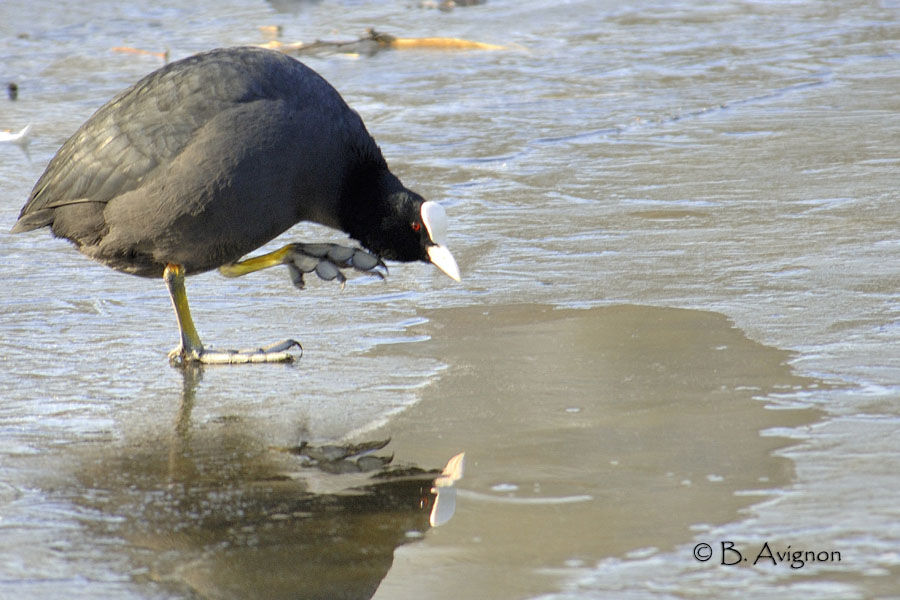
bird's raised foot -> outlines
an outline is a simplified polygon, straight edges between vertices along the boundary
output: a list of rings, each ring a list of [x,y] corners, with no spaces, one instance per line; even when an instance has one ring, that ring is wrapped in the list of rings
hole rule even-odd
[[[346,281],[346,277],[341,270],[349,268],[368,273],[384,279],[388,272],[386,264],[377,256],[359,248],[349,247],[331,243],[294,243],[289,245],[284,261],[288,268],[293,284],[301,290],[304,286],[304,274],[314,272],[320,279],[328,281],[336,279],[343,287]]]
[[[220,351],[192,348],[186,350],[184,345],[180,345],[171,351],[168,356],[171,363],[179,365],[194,364],[235,364],[258,363],[284,363],[291,362],[302,355],[302,347],[298,341],[287,339],[265,347]],[[299,349],[301,355],[295,356],[290,350],[295,347]]]

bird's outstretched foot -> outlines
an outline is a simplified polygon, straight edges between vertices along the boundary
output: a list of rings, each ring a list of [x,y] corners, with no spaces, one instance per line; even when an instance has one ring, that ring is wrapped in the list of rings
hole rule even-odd
[[[343,287],[346,281],[346,277],[340,269],[352,268],[358,271],[370,273],[382,279],[386,277],[388,270],[384,262],[377,256],[359,248],[349,247],[331,243],[301,243],[297,242],[286,247],[287,252],[284,261],[288,268],[293,284],[301,290],[304,286],[304,274],[314,272],[320,279],[328,281],[336,279]]]
[[[232,364],[255,363],[284,363],[291,362],[299,357],[289,351],[296,346],[302,357],[302,348],[299,342],[291,339],[287,339],[265,347],[236,350],[229,350],[219,351],[193,347],[186,349],[183,343],[169,353],[169,360],[174,364]]]
[[[370,273],[382,279],[387,275],[388,269],[384,262],[377,256],[361,249],[330,243],[302,243],[298,242],[289,244],[275,251],[218,267],[220,273],[228,277],[237,277],[268,268],[280,265],[287,265],[294,286],[304,288],[304,274],[314,272],[323,280],[338,280],[343,286],[347,279],[340,269],[352,268],[358,271]]]

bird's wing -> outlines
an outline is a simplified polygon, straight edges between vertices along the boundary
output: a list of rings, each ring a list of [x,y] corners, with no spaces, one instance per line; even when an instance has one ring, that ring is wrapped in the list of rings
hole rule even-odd
[[[49,225],[53,218],[53,209],[65,205],[84,202],[107,203],[112,199],[137,187],[160,163],[173,158],[190,138],[195,123],[173,118],[168,110],[140,92],[151,82],[146,79],[127,90],[102,107],[60,148],[35,186],[13,231],[20,231]]]
[[[170,164],[191,141],[197,130],[225,108],[237,102],[252,101],[273,92],[264,85],[239,75],[247,72],[248,65],[222,54],[209,53],[173,63],[149,75],[102,106],[58,151],[33,189],[12,232],[34,229],[52,223],[54,209],[65,205],[88,202],[105,203],[136,188],[160,166]],[[204,61],[203,68],[194,68],[199,61]]]

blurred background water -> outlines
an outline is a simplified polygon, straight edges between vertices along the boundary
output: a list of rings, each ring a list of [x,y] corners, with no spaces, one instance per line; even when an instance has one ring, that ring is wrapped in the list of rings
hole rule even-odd
[[[314,281],[299,293],[277,269],[230,281],[210,272],[187,281],[200,334],[215,345],[298,337],[306,354],[297,364],[180,371],[168,366],[164,355],[176,342],[176,327],[163,283],[124,276],[91,262],[45,232],[0,237],[0,315],[0,598],[296,597],[491,598],[895,597],[900,585],[900,238],[897,175],[900,164],[900,5],[892,1],[559,2],[494,0],[456,9],[415,0],[290,2],[4,2],[0,3],[0,83],[16,83],[19,99],[0,98],[0,131],[33,127],[28,146],[0,143],[0,230],[7,231],[53,152],[92,112],[117,92],[164,63],[159,56],[112,51],[127,46],[180,58],[213,47],[267,42],[261,26],[280,25],[282,42],[356,39],[370,27],[400,37],[454,37],[507,46],[496,51],[386,50],[368,56],[331,53],[303,56],[360,114],[405,184],[446,206],[451,219],[450,245],[464,273],[458,286],[426,265],[394,265],[386,282],[359,276],[345,288]],[[389,438],[399,478],[324,473],[279,448]],[[427,527],[428,472],[465,449],[468,461],[453,520],[438,529]],[[772,550],[840,551],[841,561],[750,564],[766,541]],[[341,239],[321,227],[298,225],[276,242]],[[722,566],[721,541],[733,541],[751,560],[738,566]],[[698,542],[710,543],[713,557],[701,563],[691,553]]]

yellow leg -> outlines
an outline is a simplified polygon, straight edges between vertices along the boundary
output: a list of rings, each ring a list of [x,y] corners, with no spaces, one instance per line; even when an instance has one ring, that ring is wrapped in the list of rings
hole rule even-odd
[[[278,250],[259,256],[221,266],[219,270],[222,275],[229,277],[236,277],[289,262],[291,256],[295,249],[294,244],[289,244]]]
[[[299,343],[294,340],[288,339],[266,347],[241,350],[230,350],[215,352],[205,350],[193,322],[190,312],[184,284],[185,275],[183,266],[169,263],[164,270],[163,276],[171,296],[180,332],[181,344],[168,354],[172,362],[197,362],[209,364],[225,364],[275,362],[291,362],[295,357],[287,351],[295,347],[302,349]]]
[[[183,266],[169,263],[166,267],[163,276],[171,297],[179,328],[181,340],[180,346],[168,354],[170,359],[180,358],[186,361],[199,360],[203,353],[203,346],[195,327],[190,312],[184,282],[185,278]]]

